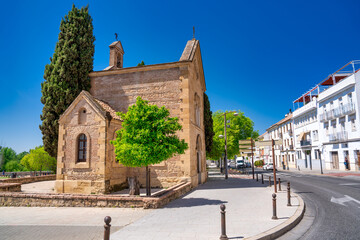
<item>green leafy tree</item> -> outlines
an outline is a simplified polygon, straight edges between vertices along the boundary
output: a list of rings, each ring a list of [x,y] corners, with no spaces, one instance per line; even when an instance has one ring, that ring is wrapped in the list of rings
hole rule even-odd
[[[239,153],[239,140],[243,140],[251,138],[255,139],[259,136],[258,131],[253,131],[254,124],[252,120],[244,115],[241,111],[237,111],[239,116],[235,116],[232,114],[227,114],[227,120],[231,121],[226,125],[230,125],[230,128],[227,128],[227,147],[228,159],[232,158]],[[224,138],[219,139],[219,135],[224,135],[224,116],[221,115],[225,112],[218,111],[213,114],[213,119],[214,123],[213,125],[215,134],[213,138],[213,142],[212,149],[209,155],[209,159],[217,160],[221,157],[224,152],[225,147],[225,143]]]
[[[205,141],[206,151],[208,155],[211,151],[213,142],[214,132],[213,125],[212,112],[210,109],[210,102],[208,97],[207,94],[204,93],[204,119],[205,137]]]
[[[20,163],[16,160],[12,160],[8,162],[7,162],[4,167],[4,169],[6,172],[10,172],[21,171],[23,170],[22,164],[21,166]]]
[[[28,154],[30,153],[28,152],[24,151],[16,155],[16,159],[19,163],[23,157]]]
[[[60,31],[54,53],[50,63],[45,66],[44,78],[45,80],[41,85],[42,96],[41,101],[44,105],[42,113],[40,117],[42,121],[40,128],[43,135],[43,140],[44,148],[51,156],[56,157],[57,153],[58,129],[58,120],[60,116],[69,106],[82,90],[90,90],[90,81],[89,74],[93,69],[94,45],[95,38],[93,32],[92,18],[89,14],[88,6],[84,8],[78,9],[73,5],[72,9],[62,20],[60,26]]]
[[[142,62],[138,63],[137,67],[138,65],[138,67],[145,66],[145,65],[144,61],[140,61]]]
[[[0,167],[1,169],[5,169],[7,171],[5,168],[5,165],[9,162],[13,160],[17,160],[16,156],[17,156],[15,151],[12,149],[8,147],[4,147],[3,149],[2,147],[0,154],[2,158],[2,162]]]
[[[31,149],[29,154],[28,154],[22,158],[21,163],[27,170],[32,171],[51,171],[55,172],[56,170],[56,159],[50,156],[44,149],[45,148],[41,146],[39,147],[34,148],[36,149]]]
[[[170,113],[164,106],[159,108],[158,106],[147,103],[149,102],[138,97],[136,103],[128,108],[127,113],[118,113],[123,121],[121,129],[117,133],[116,140],[112,141],[115,149],[116,159],[123,165],[131,167],[144,167],[148,168],[148,165],[157,164],[172,157],[177,154],[183,154],[188,147],[187,143],[183,140],[180,140],[176,133],[182,129],[177,117],[169,117]],[[147,195],[149,195],[150,184],[147,180]],[[148,180],[148,169],[146,172]]]

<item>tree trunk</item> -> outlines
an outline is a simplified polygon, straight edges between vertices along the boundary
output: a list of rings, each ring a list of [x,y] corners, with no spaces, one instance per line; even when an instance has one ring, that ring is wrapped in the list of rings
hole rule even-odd
[[[139,195],[140,195],[140,185],[137,177],[135,176],[131,177],[128,177],[129,193],[130,196]]]
[[[148,166],[146,166],[146,196],[151,196],[151,190],[150,175],[150,170]]]

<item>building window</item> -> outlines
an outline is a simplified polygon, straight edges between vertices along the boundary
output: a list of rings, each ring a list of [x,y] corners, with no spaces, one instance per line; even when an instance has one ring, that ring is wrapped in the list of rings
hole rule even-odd
[[[85,134],[81,134],[78,139],[78,152],[77,157],[78,155],[78,161],[76,162],[86,162],[86,158],[87,142],[87,138]]]
[[[318,139],[318,130],[314,130],[316,131],[313,131],[313,137],[314,141],[317,141]]]
[[[78,115],[78,123],[81,124],[85,124],[87,119],[86,120],[87,116],[86,110],[87,109],[83,108],[79,110]]]
[[[351,123],[351,127],[352,131],[356,131],[356,125],[355,121],[356,119],[356,115],[354,114],[350,116],[349,115],[349,120]]]
[[[350,93],[347,95],[348,99],[348,103],[350,103],[351,105],[352,101],[352,93]]]

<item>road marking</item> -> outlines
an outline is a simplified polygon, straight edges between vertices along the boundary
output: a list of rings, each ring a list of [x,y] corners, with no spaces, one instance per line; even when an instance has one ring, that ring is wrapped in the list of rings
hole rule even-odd
[[[330,201],[334,203],[340,204],[341,205],[346,206],[345,203],[348,202],[353,201],[359,204],[360,206],[360,201],[353,198],[347,195],[343,195],[345,196],[341,198],[336,198],[332,197]]]
[[[360,185],[360,183],[341,183],[343,184],[338,184],[341,185]]]

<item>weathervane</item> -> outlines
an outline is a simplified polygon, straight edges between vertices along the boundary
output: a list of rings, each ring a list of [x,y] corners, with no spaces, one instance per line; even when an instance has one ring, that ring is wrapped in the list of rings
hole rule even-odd
[[[193,26],[193,39],[195,39],[195,26]]]
[[[115,38],[117,42],[118,40],[118,35],[119,34],[115,33]]]

